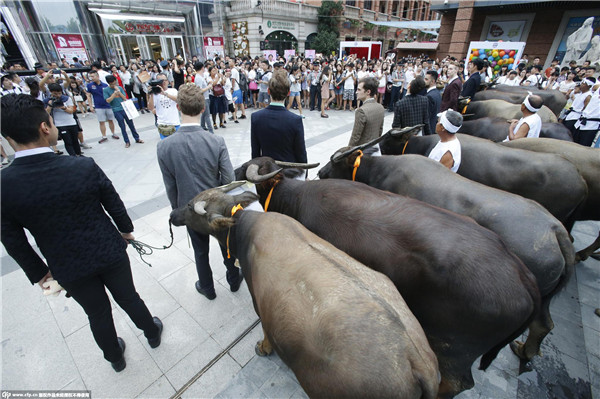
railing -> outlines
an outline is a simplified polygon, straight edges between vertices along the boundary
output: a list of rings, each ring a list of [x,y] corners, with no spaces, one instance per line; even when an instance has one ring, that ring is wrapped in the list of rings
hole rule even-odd
[[[248,12],[252,10],[261,10],[264,12],[292,17],[297,16],[301,13],[303,18],[317,18],[317,11],[318,7],[305,4],[297,3],[284,0],[262,0],[260,6],[257,6],[257,1],[253,0],[234,0],[230,3],[232,12],[238,12],[243,11]]]
[[[363,10],[363,20],[370,21],[375,21],[375,16],[376,12],[375,11],[367,10]]]

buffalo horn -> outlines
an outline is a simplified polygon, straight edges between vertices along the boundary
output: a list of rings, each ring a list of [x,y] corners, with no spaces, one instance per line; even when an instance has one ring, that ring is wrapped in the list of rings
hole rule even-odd
[[[333,162],[337,162],[343,158],[347,157],[348,156],[358,150],[363,150],[377,144],[385,138],[385,134],[381,136],[376,138],[368,142],[351,148],[341,153],[337,153],[333,155],[332,156],[330,160]]]
[[[194,204],[194,211],[199,215],[204,215],[208,212],[205,209],[206,202],[204,201],[199,201]]]
[[[219,189],[224,193],[226,193],[232,190],[245,184],[247,182],[243,180],[239,181],[235,181],[225,185],[217,187]]]
[[[310,169],[318,167],[321,163],[314,163],[310,164],[302,163],[296,163],[280,161],[275,160],[274,163],[283,168],[293,168]]]
[[[420,124],[413,126],[409,127],[405,127],[399,130],[393,129],[388,132],[391,136],[400,136],[413,131],[421,128],[425,126],[424,124]]]
[[[260,175],[258,172],[259,167],[255,163],[248,166],[246,173],[246,178],[251,182],[255,183],[259,183],[270,179],[282,171],[282,168],[264,175]]]

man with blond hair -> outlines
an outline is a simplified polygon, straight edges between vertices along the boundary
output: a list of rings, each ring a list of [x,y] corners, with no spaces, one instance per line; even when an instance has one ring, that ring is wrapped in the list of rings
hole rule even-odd
[[[201,88],[192,84],[186,84],[179,87],[177,103],[181,113],[181,124],[177,132],[161,141],[157,144],[157,156],[168,198],[173,209],[184,206],[200,192],[232,182],[235,176],[224,139],[220,136],[205,132],[200,125],[200,117],[205,107],[204,97]],[[195,285],[196,290],[210,300],[216,299],[216,294],[209,259],[209,236],[188,229],[194,251],[198,280]],[[235,258],[228,259],[226,249],[221,246],[221,250],[227,271],[226,278],[232,292],[239,290],[243,277],[238,268],[234,266]]]

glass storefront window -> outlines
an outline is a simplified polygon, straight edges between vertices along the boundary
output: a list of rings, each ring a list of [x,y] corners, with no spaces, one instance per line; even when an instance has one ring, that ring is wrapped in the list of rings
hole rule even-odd
[[[42,21],[42,24],[46,26],[45,31],[55,33],[79,33],[79,18],[72,1],[47,2],[40,0],[34,0],[33,3],[38,15]]]

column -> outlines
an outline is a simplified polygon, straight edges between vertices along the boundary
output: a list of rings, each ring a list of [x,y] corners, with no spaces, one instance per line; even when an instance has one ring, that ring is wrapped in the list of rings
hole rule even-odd
[[[470,0],[468,1],[460,1],[456,16],[456,18],[449,48],[449,54],[450,54],[458,59],[463,59],[466,55],[468,48],[470,33],[474,15],[474,0]]]

